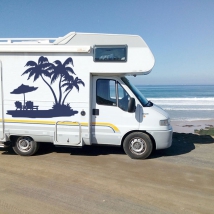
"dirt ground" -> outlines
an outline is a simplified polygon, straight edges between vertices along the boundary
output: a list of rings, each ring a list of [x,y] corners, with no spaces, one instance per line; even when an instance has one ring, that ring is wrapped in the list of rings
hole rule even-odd
[[[15,214],[30,213],[49,213],[53,214],[66,213],[144,213],[156,213],[160,214],[165,213],[214,213],[214,139],[209,136],[201,136],[189,134],[174,133],[172,148],[164,150],[156,151],[148,160],[132,160],[125,154],[121,148],[109,147],[85,147],[82,149],[66,148],[56,148],[51,145],[43,145],[36,156],[28,157],[23,157],[15,155],[13,151],[5,149],[0,149],[0,213],[6,214],[17,213]]]

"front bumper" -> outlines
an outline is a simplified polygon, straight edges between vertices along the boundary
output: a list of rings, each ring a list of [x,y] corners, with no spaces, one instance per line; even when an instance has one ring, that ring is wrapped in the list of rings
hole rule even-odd
[[[171,127],[169,128],[171,129],[164,131],[147,131],[148,133],[152,135],[155,141],[156,145],[156,150],[169,148],[172,144],[172,139],[173,131]]]

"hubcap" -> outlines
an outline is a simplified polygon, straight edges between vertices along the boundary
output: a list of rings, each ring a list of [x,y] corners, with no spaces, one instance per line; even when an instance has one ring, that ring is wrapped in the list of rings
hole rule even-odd
[[[18,149],[23,152],[27,152],[32,148],[32,144],[33,142],[31,138],[23,138],[19,140],[17,144]]]
[[[130,145],[129,147],[130,151],[134,154],[139,155],[143,154],[146,150],[147,146],[146,147],[146,142],[141,138],[134,138],[130,141]]]

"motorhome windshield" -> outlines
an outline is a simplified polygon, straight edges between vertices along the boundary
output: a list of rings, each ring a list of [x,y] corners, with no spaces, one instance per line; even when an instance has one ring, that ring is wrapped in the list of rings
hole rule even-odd
[[[134,94],[138,99],[143,106],[146,107],[147,107],[149,102],[137,88],[131,83],[129,81],[126,77],[123,77],[121,78],[122,80],[129,88]]]

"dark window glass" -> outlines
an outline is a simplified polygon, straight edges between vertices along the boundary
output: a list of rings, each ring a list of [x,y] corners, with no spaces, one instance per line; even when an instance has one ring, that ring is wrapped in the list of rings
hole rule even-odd
[[[94,61],[97,62],[126,62],[127,60],[127,46],[123,45],[124,46],[95,46],[94,49]]]
[[[124,88],[119,83],[114,80],[108,79],[98,79],[96,83],[96,100],[97,104],[102,105],[113,106],[117,106],[124,111],[128,111],[128,105],[130,98],[130,97]],[[116,89],[117,87],[117,91]]]
[[[128,94],[120,84],[118,82],[118,107],[125,111],[128,111],[128,105],[130,98],[130,96]]]
[[[103,105],[116,106],[116,82],[114,80],[106,79],[98,79],[96,83],[96,100],[97,104]]]

